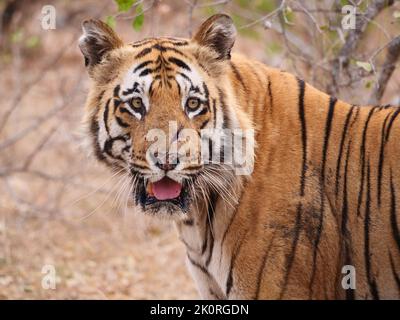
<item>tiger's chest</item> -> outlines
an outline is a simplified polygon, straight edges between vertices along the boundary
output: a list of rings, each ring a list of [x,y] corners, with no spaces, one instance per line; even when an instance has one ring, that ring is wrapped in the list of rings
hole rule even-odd
[[[186,263],[192,277],[200,294],[203,299],[227,299],[226,286],[229,275],[229,267],[230,259],[225,252],[222,239],[224,230],[223,223],[226,227],[226,220],[220,221],[214,217],[211,221],[207,215],[206,219],[194,219],[187,223],[177,223],[177,227],[180,239],[186,248]]]

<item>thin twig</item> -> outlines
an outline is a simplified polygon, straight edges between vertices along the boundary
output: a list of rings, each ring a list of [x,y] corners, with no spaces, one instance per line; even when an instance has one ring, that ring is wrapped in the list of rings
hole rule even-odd
[[[274,10],[268,14],[250,23],[244,25],[238,28],[241,29],[248,28],[265,21],[277,15],[284,9],[286,1],[284,0],[282,0],[278,8]]]
[[[395,68],[396,63],[400,56],[400,36],[395,37],[387,46],[388,49],[385,61],[379,73],[378,81],[377,82],[372,93],[369,101],[371,104],[375,104],[379,103],[384,93],[389,80]]]
[[[342,47],[337,56],[333,61],[332,66],[332,83],[329,89],[330,94],[337,95],[338,93],[338,85],[340,76],[344,70],[342,69],[347,69],[351,58],[359,44],[367,28],[369,22],[373,20],[383,9],[393,4],[393,2],[385,0],[376,0],[368,6],[364,15],[364,19],[356,19],[356,27],[354,30],[350,30],[347,35],[345,44]]]

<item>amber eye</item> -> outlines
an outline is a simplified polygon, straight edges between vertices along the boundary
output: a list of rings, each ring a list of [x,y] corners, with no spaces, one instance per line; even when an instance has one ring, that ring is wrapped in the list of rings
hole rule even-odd
[[[142,109],[143,105],[142,99],[137,97],[133,98],[130,101],[131,106],[135,109]]]
[[[187,108],[190,110],[194,110],[199,107],[200,103],[200,100],[197,98],[189,98],[186,103]]]

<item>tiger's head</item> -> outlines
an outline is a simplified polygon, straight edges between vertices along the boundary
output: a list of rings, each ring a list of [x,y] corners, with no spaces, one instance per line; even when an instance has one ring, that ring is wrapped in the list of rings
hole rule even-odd
[[[78,42],[91,80],[90,92],[87,99],[84,120],[96,157],[129,180],[131,198],[137,206],[146,213],[177,218],[185,217],[193,205],[197,205],[200,199],[206,200],[213,191],[223,194],[234,178],[232,166],[216,159],[226,156],[220,144],[215,142],[215,129],[227,129],[240,128],[240,124],[233,110],[235,103],[225,69],[229,67],[230,54],[235,38],[236,31],[229,15],[218,14],[205,21],[191,40],[176,38],[151,38],[125,45],[109,26],[98,20],[83,21],[83,34]],[[204,162],[204,150],[209,161]],[[209,145],[204,148],[204,140]]]

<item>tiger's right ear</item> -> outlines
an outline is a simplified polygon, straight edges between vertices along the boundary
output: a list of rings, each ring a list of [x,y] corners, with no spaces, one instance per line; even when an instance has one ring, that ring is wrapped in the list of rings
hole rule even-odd
[[[85,61],[85,65],[90,69],[94,66],[99,63],[105,54],[114,49],[123,46],[123,42],[109,26],[103,22],[99,20],[89,19],[91,20],[86,20],[82,23],[82,27],[83,33],[79,40],[79,47],[84,57]]]
[[[195,41],[202,46],[208,47],[215,51],[218,55],[218,60],[225,60],[230,59],[230,53],[235,41],[236,34],[236,30],[232,20],[228,15],[224,14],[215,14],[206,20],[200,27],[193,39]]]

